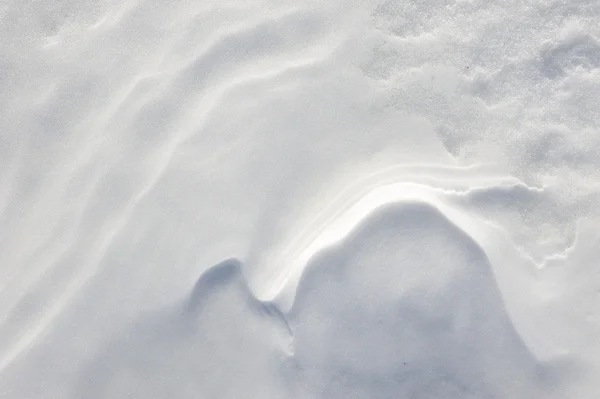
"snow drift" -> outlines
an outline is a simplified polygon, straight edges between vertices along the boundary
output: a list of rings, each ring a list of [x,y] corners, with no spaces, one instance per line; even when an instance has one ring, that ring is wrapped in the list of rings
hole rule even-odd
[[[600,91],[600,9],[597,1],[395,1],[309,1],[292,5],[277,1],[29,1],[12,0],[0,5],[0,396],[8,398],[232,397],[596,398],[600,371],[599,221],[600,144],[598,102]]]

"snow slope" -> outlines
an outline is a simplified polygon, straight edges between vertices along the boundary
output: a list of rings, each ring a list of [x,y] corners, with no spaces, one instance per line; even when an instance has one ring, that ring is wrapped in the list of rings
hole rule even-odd
[[[567,3],[556,1],[307,1],[296,4],[277,1],[73,1],[7,0],[0,9],[0,398],[202,397],[331,398],[595,398],[600,386],[600,280],[599,259],[600,119],[600,2],[586,0]]]

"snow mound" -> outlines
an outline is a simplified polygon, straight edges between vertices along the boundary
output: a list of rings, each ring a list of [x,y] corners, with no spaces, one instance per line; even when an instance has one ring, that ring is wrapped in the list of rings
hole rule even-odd
[[[205,271],[184,303],[158,316],[152,316],[111,343],[100,360],[95,360],[83,373],[81,391],[91,398],[113,397],[218,397],[387,398],[391,397],[446,398],[494,398],[548,397],[549,392],[559,392],[560,370],[538,361],[531,355],[512,325],[486,255],[478,244],[434,206],[419,201],[401,201],[380,207],[365,218],[340,242],[321,251],[311,258],[300,279],[292,309],[283,313],[272,303],[258,300],[251,292],[243,275],[241,262],[235,259],[226,260]]]
[[[278,367],[285,355],[290,336],[285,321],[276,308],[255,299],[250,292],[242,275],[239,261],[232,259],[217,264],[202,275],[188,298],[174,307],[157,314],[149,315],[113,339],[92,362],[82,369],[77,390],[72,397],[101,398],[141,398],[145,397],[162,398],[227,398],[240,397],[273,398],[282,397]]]
[[[372,214],[341,243],[323,252],[312,260],[301,280],[289,323],[294,332],[295,364],[305,386],[310,386],[314,397],[365,398],[415,397],[421,398],[545,397],[547,388],[557,382],[549,377],[549,370],[533,358],[512,326],[486,255],[476,242],[431,205],[417,202],[403,202],[386,205]]]

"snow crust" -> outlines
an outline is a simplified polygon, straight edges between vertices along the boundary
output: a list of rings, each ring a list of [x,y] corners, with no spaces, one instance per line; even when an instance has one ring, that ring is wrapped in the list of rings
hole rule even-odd
[[[0,398],[597,398],[600,373],[600,130],[600,4],[596,1],[379,1],[151,1],[24,1],[7,0],[0,8]]]

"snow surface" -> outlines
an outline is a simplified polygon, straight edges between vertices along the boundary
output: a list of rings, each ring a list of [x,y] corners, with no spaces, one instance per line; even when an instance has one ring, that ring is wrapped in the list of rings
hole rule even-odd
[[[408,0],[312,1],[4,0],[0,8],[0,398],[82,398],[596,398],[600,389],[600,40],[600,3],[596,0],[558,1]]]

